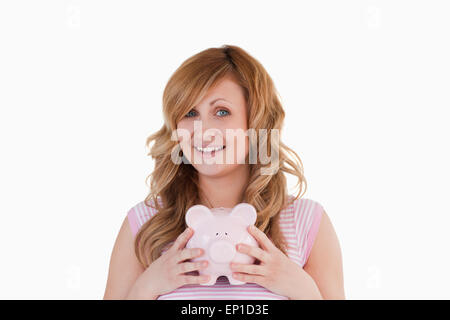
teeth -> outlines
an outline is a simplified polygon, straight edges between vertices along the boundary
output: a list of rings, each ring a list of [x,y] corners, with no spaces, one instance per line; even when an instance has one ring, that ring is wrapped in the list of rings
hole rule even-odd
[[[217,147],[209,147],[203,148],[195,146],[194,148],[200,152],[209,152],[222,150],[224,147],[225,146]]]

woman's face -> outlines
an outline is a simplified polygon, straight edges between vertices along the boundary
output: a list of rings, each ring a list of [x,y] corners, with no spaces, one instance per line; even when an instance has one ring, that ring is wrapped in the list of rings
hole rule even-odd
[[[180,145],[184,155],[200,174],[211,176],[222,176],[243,165],[248,152],[247,121],[247,107],[243,90],[230,76],[226,76],[214,87],[210,89],[202,100],[187,113],[177,126]],[[212,147],[217,151],[211,151],[207,148]],[[185,134],[180,134],[181,130]]]

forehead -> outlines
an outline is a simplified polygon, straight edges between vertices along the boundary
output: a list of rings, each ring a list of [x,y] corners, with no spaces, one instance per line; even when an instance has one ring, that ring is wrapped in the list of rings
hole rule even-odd
[[[236,81],[232,76],[226,76],[219,80],[213,87],[209,88],[206,94],[203,98],[198,104],[203,104],[206,106],[210,102],[216,99],[221,98],[226,100],[233,105],[237,106],[241,105],[245,103],[245,98],[243,89]]]

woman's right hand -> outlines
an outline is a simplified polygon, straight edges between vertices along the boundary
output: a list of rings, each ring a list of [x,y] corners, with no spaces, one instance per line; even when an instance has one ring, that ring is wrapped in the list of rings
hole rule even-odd
[[[179,235],[171,247],[157,259],[151,263],[147,269],[139,276],[128,297],[132,299],[137,296],[146,299],[155,299],[160,295],[170,292],[181,286],[188,284],[197,284],[209,282],[209,275],[186,275],[185,273],[206,268],[209,265],[207,260],[191,262],[185,260],[196,258],[204,254],[204,250],[200,248],[185,248],[186,244],[193,234],[193,229],[187,227],[184,232]]]

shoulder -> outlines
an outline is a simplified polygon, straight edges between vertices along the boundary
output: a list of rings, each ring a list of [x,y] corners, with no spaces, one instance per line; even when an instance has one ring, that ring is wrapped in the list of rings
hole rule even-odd
[[[319,229],[324,212],[324,208],[320,202],[310,198],[300,198],[296,199],[291,194],[288,198],[289,202],[287,209],[283,210],[284,220],[289,222],[294,225],[292,227],[296,235],[296,242],[303,265],[307,260]]]
[[[135,242],[131,234],[132,229],[131,224],[127,222],[127,217],[124,218],[118,234],[116,238],[110,258],[107,281],[103,299],[125,299],[129,291],[141,273],[145,270],[138,259],[135,252]]]
[[[317,283],[324,299],[345,299],[343,279],[343,267],[341,246],[336,232],[329,215],[323,210],[321,217],[321,221],[316,230],[315,241],[311,242],[308,248],[307,259],[303,269],[314,278]]]
[[[133,206],[128,210],[127,215],[131,230],[134,236],[136,235],[139,229],[151,218],[157,213],[154,202],[153,200],[146,201],[144,200],[139,202]],[[160,198],[158,199],[158,200],[161,205]]]
[[[284,214],[289,214],[293,216],[294,220],[297,224],[296,227],[299,228],[311,227],[315,224],[319,223],[324,212],[324,208],[320,202],[309,198],[300,198],[296,199],[291,194],[289,197],[290,203],[284,211]],[[301,229],[297,231],[302,231]]]

